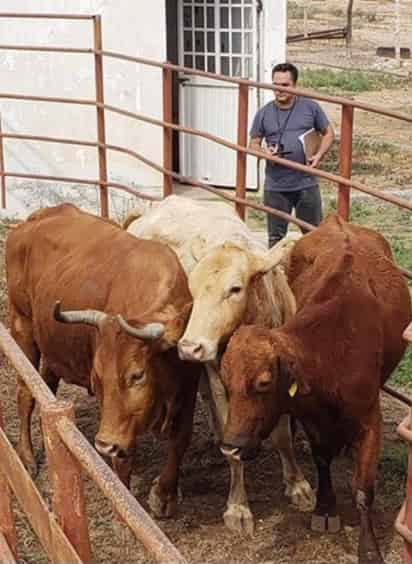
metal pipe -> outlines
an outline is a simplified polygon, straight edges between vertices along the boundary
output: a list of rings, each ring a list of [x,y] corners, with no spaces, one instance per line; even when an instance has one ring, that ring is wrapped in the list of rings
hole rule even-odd
[[[2,129],[1,116],[0,117],[0,173],[5,172],[4,150],[3,143]],[[1,176],[0,182],[1,184],[1,206],[4,210],[6,207],[6,181],[4,176]]]
[[[127,488],[117,479],[109,467],[96,452],[75,425],[68,418],[63,418],[57,424],[56,428],[60,437],[69,450],[79,462],[82,467],[98,486],[104,494],[113,504],[116,511],[132,530],[143,545],[158,561],[165,562],[186,564],[186,561],[157,525],[143,509]]]
[[[0,44],[0,50],[28,51],[41,52],[48,52],[53,53],[58,52],[62,53],[89,54],[94,53],[94,50],[90,48],[73,48],[45,46],[17,45],[8,45]]]
[[[53,512],[63,531],[81,559],[83,563],[92,563],[92,556],[88,528],[88,524],[80,464],[61,440],[57,428],[58,423],[64,418],[74,422],[74,408],[71,402],[58,401],[41,409],[41,422],[46,453],[48,474],[52,489],[52,504]]]
[[[350,106],[342,106],[341,121],[340,157],[340,175],[350,180],[352,172],[352,152],[353,132],[354,108]],[[340,216],[346,220],[349,221],[350,203],[350,188],[340,183],[338,185],[338,194],[337,211]]]
[[[104,98],[103,57],[99,52],[102,48],[102,39],[101,16],[96,14],[93,19],[94,44],[95,50],[95,82],[96,92],[97,124],[98,152],[99,174],[100,196],[101,215],[104,217],[109,217],[108,189],[107,186],[107,164],[105,142],[106,142],[105,121]]]
[[[67,14],[45,13],[26,13],[4,12],[0,12],[0,18],[8,18],[43,19],[50,19],[73,20],[88,20],[93,19],[94,15],[72,14]]]
[[[247,129],[248,107],[248,100],[249,90],[247,86],[243,85],[239,85],[238,92],[238,114],[237,137],[237,146],[247,147]],[[237,151],[236,184],[236,197],[244,199],[246,196],[247,162],[247,153]],[[245,207],[242,205],[236,204],[236,211],[241,219],[245,221]]]
[[[163,90],[162,94],[163,98],[163,122],[170,123],[173,121],[172,106],[172,97],[173,93],[172,89],[173,81],[173,72],[167,68],[162,70],[162,80]],[[172,129],[165,126],[163,128],[163,165],[165,169],[172,170],[173,166],[173,141],[172,137],[173,133]],[[172,177],[168,174],[163,174],[163,197],[166,197],[172,194],[173,188]]]
[[[24,353],[8,332],[4,325],[0,321],[0,349],[9,359],[21,377],[35,399],[39,404],[45,407],[56,401],[56,399],[45,382],[40,378],[38,373],[27,358]]]

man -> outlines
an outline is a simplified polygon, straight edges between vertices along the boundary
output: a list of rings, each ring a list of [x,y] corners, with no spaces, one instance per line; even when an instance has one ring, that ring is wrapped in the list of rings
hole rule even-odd
[[[274,89],[274,99],[258,111],[254,119],[250,133],[250,149],[261,150],[262,140],[266,142],[265,152],[271,155],[279,155],[296,162],[316,168],[334,141],[334,132],[325,113],[314,100]],[[267,162],[264,190],[264,205],[290,213],[295,207],[296,217],[314,225],[319,225],[322,219],[322,205],[317,177],[269,162]],[[275,65],[272,71],[272,81],[275,86],[296,87],[298,76],[297,68],[289,63]],[[269,248],[286,235],[288,222],[273,215],[268,215]],[[316,152],[306,161],[302,142],[298,137],[312,129],[320,132],[320,142]]]

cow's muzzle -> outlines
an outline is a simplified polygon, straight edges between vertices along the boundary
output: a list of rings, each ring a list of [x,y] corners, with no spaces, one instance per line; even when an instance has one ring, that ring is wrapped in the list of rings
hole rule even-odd
[[[251,460],[257,457],[260,451],[260,443],[255,446],[236,446],[232,444],[223,443],[219,446],[221,451],[225,457],[239,461],[244,461]]]
[[[187,340],[180,340],[178,344],[178,351],[180,359],[190,361],[203,362],[207,360],[211,360],[207,357],[207,352],[203,344],[199,342],[194,342]]]
[[[107,443],[96,438],[95,441],[95,448],[101,455],[111,457],[116,457],[122,459],[127,459],[130,455],[128,451],[120,447],[119,445],[111,443]]]

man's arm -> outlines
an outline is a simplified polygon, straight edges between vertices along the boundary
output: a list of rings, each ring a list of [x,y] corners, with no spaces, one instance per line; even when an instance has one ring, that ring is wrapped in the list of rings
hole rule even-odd
[[[274,151],[270,149],[272,148],[262,147],[263,138],[261,137],[251,137],[249,143],[249,148],[258,151],[266,153],[270,155],[274,155]]]
[[[321,140],[319,148],[316,154],[313,155],[309,160],[309,165],[315,168],[319,165],[324,156],[333,144],[335,138],[335,134],[333,128],[329,124],[326,128],[320,130],[321,136]]]

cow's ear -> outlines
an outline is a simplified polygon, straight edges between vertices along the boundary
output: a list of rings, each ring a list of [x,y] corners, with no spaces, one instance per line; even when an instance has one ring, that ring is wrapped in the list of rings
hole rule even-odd
[[[199,262],[201,259],[205,254],[207,250],[206,240],[202,237],[200,236],[196,236],[191,243],[190,247],[190,251],[193,257],[196,262]]]
[[[177,345],[177,343],[183,334],[189,318],[192,307],[192,302],[188,302],[182,309],[178,310],[173,306],[169,305],[160,312],[156,313],[153,317],[153,321],[162,323],[165,327],[165,331],[159,342],[160,349],[164,351]]]
[[[291,363],[287,363],[278,356],[278,360],[276,369],[279,375],[282,386],[290,398],[300,395],[308,395],[311,391],[311,387],[304,377],[301,376],[298,371],[296,366]]]
[[[292,232],[286,236],[273,246],[268,252],[263,255],[255,257],[254,271],[253,275],[263,275],[278,266],[282,266],[286,269],[289,262],[290,254],[295,244],[302,236],[300,233]]]

